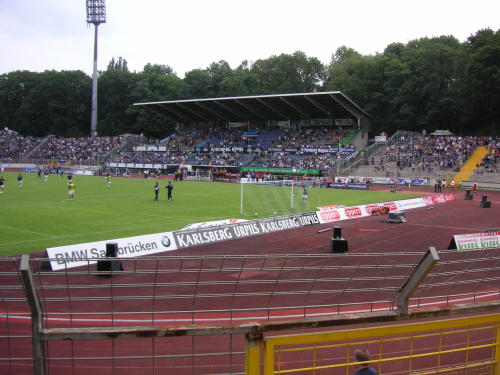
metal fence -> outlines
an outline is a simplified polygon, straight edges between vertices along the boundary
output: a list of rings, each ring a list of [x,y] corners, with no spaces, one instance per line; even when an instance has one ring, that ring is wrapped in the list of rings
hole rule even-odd
[[[111,325],[123,325],[140,323],[187,324],[210,322],[238,322],[252,320],[291,319],[362,311],[393,310],[398,289],[421,258],[422,253],[379,254],[314,255],[230,256],[202,256],[120,258],[111,262],[121,262],[123,271],[99,271],[94,263],[86,267],[55,272],[45,269],[46,259],[31,259],[30,264],[44,316],[44,326],[51,328],[62,326],[79,326],[81,321],[96,320]]]
[[[353,352],[357,349],[365,349],[371,354],[370,366],[376,369],[379,374],[410,374],[414,375],[447,374],[461,374],[490,375],[498,373],[498,361],[500,357],[499,343],[500,314],[486,314],[473,317],[406,324],[395,324],[363,329],[353,329],[314,333],[277,336],[265,339],[263,343],[265,348],[263,375],[304,373],[325,374],[339,373],[350,374],[356,372],[363,363],[356,360]]]
[[[368,159],[374,156],[379,153],[385,152],[386,149],[407,139],[411,137],[415,137],[423,134],[419,133],[408,131],[399,130],[385,142],[376,142],[365,148],[356,153],[356,155],[348,160],[339,162],[336,167],[338,174],[344,174],[342,175],[350,174],[353,169],[359,166],[359,164]]]
[[[88,259],[88,266],[58,271],[47,269],[47,259],[11,258],[0,261],[0,300],[2,308],[0,373],[13,374],[33,373],[58,374],[141,374],[145,373],[210,374],[260,374],[260,356],[264,337],[282,331],[310,329],[426,317],[446,316],[461,311],[485,311],[498,308],[500,280],[497,276],[500,265],[500,249],[474,251],[430,250],[426,253],[395,253],[253,256],[172,256],[126,259],[102,259],[103,263],[120,261],[123,271],[99,271],[94,259]]]

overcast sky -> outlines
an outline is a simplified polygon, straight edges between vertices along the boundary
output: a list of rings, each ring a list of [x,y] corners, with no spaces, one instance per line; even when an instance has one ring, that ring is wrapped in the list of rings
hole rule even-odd
[[[130,71],[141,71],[146,63],[170,65],[182,79],[185,72],[198,68],[206,69],[213,61],[226,60],[234,69],[244,60],[253,61],[300,50],[310,57],[317,57],[326,65],[337,48],[343,45],[350,47],[365,55],[383,51],[392,42],[405,42],[427,36],[453,35],[462,42],[480,29],[489,28],[497,31],[500,27],[500,0],[367,0],[183,0],[179,1],[161,0],[106,0],[107,22],[99,26],[99,46],[98,69],[104,70],[112,57],[122,57],[127,60]],[[1,45],[0,74],[18,70],[42,71],[47,70],[80,70],[92,75],[94,26],[86,26],[86,0],[0,0],[0,41]]]

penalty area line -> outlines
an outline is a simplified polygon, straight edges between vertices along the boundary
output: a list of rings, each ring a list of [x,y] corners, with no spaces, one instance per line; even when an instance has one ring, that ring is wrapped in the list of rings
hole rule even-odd
[[[4,225],[0,225],[0,227],[24,233],[29,233],[41,236],[43,236],[54,239],[60,237],[56,236],[47,234],[33,231],[23,229],[9,226]]]

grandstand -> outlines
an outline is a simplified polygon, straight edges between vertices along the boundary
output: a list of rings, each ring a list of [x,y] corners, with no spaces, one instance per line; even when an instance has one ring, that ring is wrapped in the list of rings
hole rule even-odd
[[[500,355],[500,329],[498,265],[500,261],[500,192],[480,190],[471,201],[463,198],[464,190],[446,190],[445,194],[432,193],[434,179],[456,180],[469,159],[473,161],[469,177],[461,180],[463,188],[473,181],[498,190],[499,140],[489,137],[428,136],[401,131],[367,148],[368,114],[339,92],[330,92],[176,101],[141,104],[187,126],[161,140],[148,141],[138,136],[77,138],[27,137],[5,130],[0,132],[0,164],[8,171],[31,171],[47,166],[91,175],[106,172],[146,176],[145,171],[170,177],[181,168],[192,179],[236,181],[235,175],[253,180],[308,176],[329,187],[331,182],[369,182],[370,189],[389,191],[388,184],[395,177],[400,185],[412,184],[412,191],[424,195],[425,206],[406,201],[405,223],[390,223],[380,212],[381,203],[359,207],[310,207],[310,211],[238,223],[224,221],[208,231],[198,227],[161,234],[162,246],[178,246],[167,254],[102,259],[99,264],[85,253],[69,253],[48,260],[46,252],[0,258],[0,373],[11,374],[208,374],[354,373],[353,351],[358,347],[368,348],[379,374],[498,374]],[[334,224],[340,225],[349,250],[344,253],[334,252]],[[468,249],[457,251],[458,236],[466,236]],[[482,194],[488,195],[492,206],[485,209],[480,203]],[[470,158],[479,147],[486,151],[479,160]],[[51,261],[62,264],[61,269],[50,270]],[[393,202],[384,203],[395,212],[397,193]],[[131,241],[121,251],[134,251]],[[352,220],[337,222],[341,215]]]
[[[1,163],[18,163],[35,168],[61,161],[66,170],[79,165],[92,166],[115,174],[134,173],[141,174],[148,169],[169,175],[185,166],[214,173],[218,168],[236,176],[242,168],[279,168],[297,170],[320,170],[322,176],[360,176],[426,180],[430,186],[436,180],[461,182],[473,179],[490,183],[498,181],[496,176],[499,153],[498,140],[486,137],[465,137],[438,134],[425,136],[421,134],[399,131],[386,142],[375,143],[368,147],[369,115],[341,92],[286,94],[145,103],[135,105],[153,110],[178,123],[177,131],[163,139],[149,142],[138,136],[80,138],[65,138],[50,136],[42,138],[24,137],[11,131],[2,131],[0,141],[6,146],[0,152]],[[478,146],[483,146],[485,151],[476,162],[470,161],[469,172],[460,171]]]
[[[353,162],[351,174],[357,176],[367,176],[395,178],[426,178],[431,185],[435,179],[449,182],[454,178],[457,187],[460,181],[472,180],[485,183],[492,182],[500,182],[497,173],[500,153],[499,140],[492,137],[425,136],[421,134],[401,131],[394,134],[387,142],[375,143],[359,154]],[[484,147],[487,151],[477,162],[473,163],[470,173],[460,176],[459,173],[464,165],[478,147]]]
[[[81,166],[120,175],[127,173],[143,174],[145,170],[156,170],[165,175],[170,175],[184,166],[205,171],[220,175],[216,170],[223,170],[234,175],[239,174],[241,168],[277,168],[297,170],[320,170],[322,175],[331,178],[342,176],[363,176],[367,178],[392,178],[425,180],[431,186],[435,180],[462,182],[474,180],[480,183],[498,183],[497,170],[499,154],[498,140],[490,137],[426,136],[421,134],[399,131],[386,142],[377,142],[368,147],[363,141],[369,141],[365,129],[348,129],[334,126],[333,122],[314,120],[306,121],[298,119],[278,126],[250,130],[237,127],[227,128],[203,128],[191,130],[179,130],[161,141],[148,142],[137,136],[78,138],[65,138],[50,136],[42,138],[26,137],[11,131],[2,131],[0,141],[4,146],[0,151],[0,160],[3,165],[19,165],[23,168],[37,169],[56,165],[73,172]],[[484,147],[484,152],[477,161],[469,160],[473,152],[480,146]],[[467,173],[461,169],[469,162]],[[251,126],[247,120],[246,129]],[[228,121],[227,126],[236,123]]]

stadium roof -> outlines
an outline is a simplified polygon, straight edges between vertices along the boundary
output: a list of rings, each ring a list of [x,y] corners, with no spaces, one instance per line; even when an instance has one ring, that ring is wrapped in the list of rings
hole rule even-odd
[[[133,105],[140,106],[153,110],[176,122],[190,121],[199,122],[207,122],[220,120],[230,122],[261,121],[274,120],[278,121],[291,120],[304,120],[321,119],[370,118],[371,116],[340,91],[332,91],[328,92],[320,92],[266,95],[197,99],[139,103]]]

